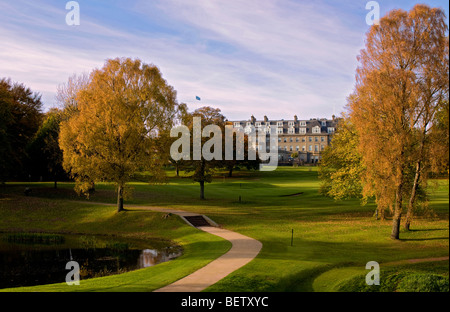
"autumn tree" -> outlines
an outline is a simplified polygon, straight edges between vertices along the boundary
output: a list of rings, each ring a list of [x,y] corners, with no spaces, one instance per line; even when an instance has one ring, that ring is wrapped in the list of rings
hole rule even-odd
[[[139,170],[148,170],[156,177],[163,177],[162,165],[168,158],[160,148],[160,142],[169,132],[178,111],[178,104],[176,100],[176,91],[163,79],[160,71],[156,66],[127,58],[108,59],[103,68],[94,70],[90,75],[88,84],[76,92],[76,111],[66,120],[61,123],[60,144],[63,154],[63,166],[76,181],[76,189],[80,192],[87,192],[93,181],[113,181],[117,188],[117,209],[120,213],[123,209],[124,189],[134,173]]]
[[[430,147],[431,159],[431,171],[439,175],[444,174],[448,177],[450,169],[449,162],[449,149],[450,145],[449,138],[450,134],[449,123],[449,101],[448,99],[441,102],[437,111],[435,121],[433,125],[429,131],[430,137],[430,141],[434,143]]]
[[[359,64],[356,74],[356,88],[349,101],[350,117],[359,135],[358,150],[361,154],[366,169],[362,177],[365,194],[376,194],[392,204],[394,213],[391,237],[398,240],[405,196],[409,197],[409,206],[413,207],[415,198],[414,192],[418,187],[423,167],[423,163],[429,156],[426,146],[427,132],[435,117],[436,108],[439,102],[448,97],[448,39],[446,35],[447,27],[444,14],[441,9],[430,8],[425,5],[416,5],[411,11],[393,10],[380,20],[379,25],[372,26],[367,35],[366,46],[358,58]],[[415,168],[415,174],[410,174],[411,167]]]

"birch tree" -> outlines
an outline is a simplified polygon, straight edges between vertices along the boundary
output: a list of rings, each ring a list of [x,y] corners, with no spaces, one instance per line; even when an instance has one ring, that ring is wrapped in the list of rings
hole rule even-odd
[[[442,10],[424,5],[416,5],[411,11],[393,10],[380,20],[379,25],[372,26],[367,35],[366,46],[358,58],[359,64],[356,74],[356,87],[349,103],[350,116],[360,136],[358,149],[362,156],[364,166],[367,168],[363,177],[365,188],[363,192],[380,193],[382,187],[386,188],[383,192],[392,203],[394,216],[391,237],[399,240],[400,225],[405,200],[405,196],[409,196],[409,207],[413,207],[423,167],[423,162],[429,158],[428,150],[425,145],[428,137],[427,132],[433,122],[438,103],[448,97],[448,39],[446,35],[448,28],[445,22],[445,16]],[[415,175],[407,174],[412,165],[415,169]],[[384,172],[383,181],[376,173]]]

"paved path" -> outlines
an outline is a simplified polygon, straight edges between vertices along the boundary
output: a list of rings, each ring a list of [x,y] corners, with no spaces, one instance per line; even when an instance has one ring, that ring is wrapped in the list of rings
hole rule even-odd
[[[204,267],[181,279],[173,283],[159,289],[154,292],[199,292],[214,284],[234,271],[245,265],[256,257],[262,248],[262,243],[254,239],[235,232],[217,227],[209,226],[197,227],[199,229],[227,240],[231,242],[232,246],[228,252],[208,264]],[[143,206],[132,206],[128,205],[127,208],[149,210],[168,213],[172,213],[182,217],[189,216],[197,216],[200,214],[166,208]]]
[[[223,238],[231,242],[232,246],[229,251],[211,262],[204,267],[173,283],[159,289],[154,292],[199,292],[212,285],[249,262],[257,256],[262,247],[262,243],[254,239],[232,231],[212,226],[203,226],[198,229]],[[181,217],[192,216],[198,216],[201,214],[174,209],[150,206],[128,205],[124,208],[131,210],[148,210],[175,214]],[[113,204],[94,202],[84,202],[82,203],[113,206]],[[209,223],[214,221],[208,219]]]

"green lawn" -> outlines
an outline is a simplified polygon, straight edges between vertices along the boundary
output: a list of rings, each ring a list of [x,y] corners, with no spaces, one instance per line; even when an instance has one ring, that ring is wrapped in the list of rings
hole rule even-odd
[[[304,167],[298,168],[281,167],[275,172],[259,172],[237,171],[234,178],[225,178],[221,175],[205,187],[206,201],[199,200],[199,186],[186,178],[176,178],[171,171],[167,184],[151,185],[143,181],[131,183],[133,197],[124,203],[171,207],[206,214],[223,227],[260,240],[264,246],[256,259],[211,287],[206,291],[336,291],[347,282],[360,276],[364,279],[365,264],[370,261],[378,261],[383,269],[384,263],[408,259],[449,256],[449,212],[448,180],[433,180],[429,211],[422,211],[413,223],[411,232],[402,232],[400,241],[390,240],[391,220],[379,221],[372,217],[375,207],[373,202],[361,207],[358,200],[336,201],[321,196],[318,192],[319,182],[316,168]],[[31,231],[111,234],[138,237],[161,237],[177,242],[185,247],[185,255],[179,259],[150,268],[115,276],[84,281],[77,290],[124,291],[145,291],[154,289],[179,278],[200,267],[226,251],[231,246],[220,239],[189,227],[174,216],[168,219],[162,219],[160,214],[147,211],[127,211],[117,215],[114,205],[102,206],[75,202],[88,200],[74,195],[72,183],[59,183],[59,188],[54,191],[52,183],[9,183],[4,187],[0,187],[0,231]],[[115,202],[114,188],[106,183],[97,185],[95,194],[91,196],[88,202]],[[33,287],[32,290],[75,290],[65,285]],[[32,197],[20,196],[27,185],[33,189]],[[411,265],[396,266],[397,270],[411,270]],[[448,271],[439,270],[439,274],[448,276]],[[293,247],[291,245],[291,233],[294,229]]]

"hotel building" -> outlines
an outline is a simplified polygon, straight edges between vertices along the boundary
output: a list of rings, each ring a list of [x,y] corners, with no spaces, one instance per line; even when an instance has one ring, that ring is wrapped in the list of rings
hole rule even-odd
[[[269,120],[265,115],[263,120],[257,120],[253,115],[249,120],[233,121],[228,121],[227,124],[232,124],[235,129],[241,127],[248,135],[252,131],[262,132],[266,134],[266,147],[269,148],[270,139],[269,134],[272,131],[276,131],[278,138],[278,154],[279,162],[283,162],[296,161],[300,163],[306,163],[313,164],[319,162],[321,158],[321,153],[330,143],[335,130],[338,119],[333,116],[331,120],[324,118],[314,118],[307,120],[299,120],[296,115],[292,120]],[[298,153],[298,159],[291,159],[292,153]],[[254,145],[257,150],[261,150],[261,146],[258,146],[257,140]]]

